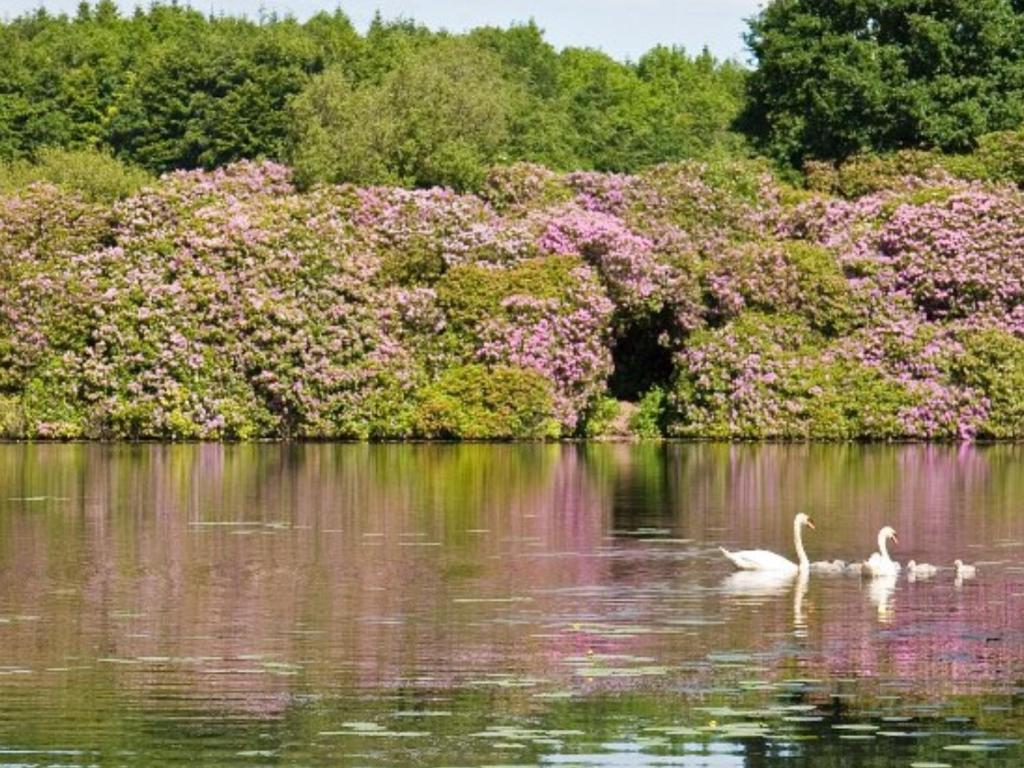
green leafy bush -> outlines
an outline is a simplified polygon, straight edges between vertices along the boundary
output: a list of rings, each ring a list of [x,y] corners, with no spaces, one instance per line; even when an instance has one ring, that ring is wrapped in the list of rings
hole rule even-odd
[[[998,181],[1008,181],[1024,188],[1024,131],[1016,130],[993,133],[982,136],[979,140],[977,149],[968,158],[971,162],[971,166],[980,169],[974,176],[961,172],[957,174],[967,178],[985,178]]]
[[[1018,439],[1024,436],[1024,340],[1000,330],[990,329],[967,332],[961,340],[962,352],[951,359],[951,372],[955,381],[983,393],[989,403],[988,417],[980,429],[982,436],[1000,439]]]
[[[66,191],[77,193],[85,200],[91,202],[111,202],[128,197],[153,180],[151,176],[143,170],[128,165],[105,153],[91,150],[65,150],[45,147],[37,152],[34,161],[20,160],[0,165],[0,194],[14,192],[35,183],[44,182],[52,184]]]
[[[631,415],[629,421],[630,430],[635,436],[643,438],[657,438],[663,436],[666,417],[666,392],[660,387],[653,387],[645,394],[638,403],[636,409]]]
[[[826,335],[834,337],[846,334],[855,323],[856,313],[854,298],[842,269],[833,253],[826,249],[804,241],[789,241],[784,244],[785,259],[795,272],[795,282],[798,292],[796,307],[810,322],[813,328]]]
[[[468,334],[481,327],[489,320],[500,317],[504,314],[503,301],[513,296],[528,296],[532,298],[571,302],[577,281],[572,273],[584,265],[579,258],[567,256],[549,256],[528,259],[507,268],[496,268],[484,265],[461,265],[453,267],[439,281],[436,287],[439,305],[445,310],[450,328],[458,334]]]
[[[623,434],[620,422],[624,404],[611,397],[605,396],[597,398],[586,414],[583,422],[582,435],[588,438],[619,436]]]
[[[477,364],[458,367],[444,372],[438,380],[421,391],[414,421],[414,432],[421,437],[480,440],[557,438],[561,428],[555,418],[550,383],[533,371],[501,366],[491,367]]]

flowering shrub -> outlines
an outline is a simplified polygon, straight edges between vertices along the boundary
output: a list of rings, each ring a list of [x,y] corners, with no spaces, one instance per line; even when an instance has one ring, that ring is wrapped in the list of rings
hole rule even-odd
[[[559,212],[549,220],[538,244],[541,252],[559,255],[578,255],[596,267],[617,307],[627,313],[647,314],[659,311],[665,302],[670,276],[669,266],[655,258],[653,240],[628,230],[620,219],[611,215],[577,208],[570,208]]]
[[[506,363],[541,374],[553,385],[556,418],[571,432],[577,425],[579,416],[591,401],[604,391],[606,381],[612,370],[607,334],[612,304],[595,292],[593,304],[568,309],[555,300],[521,296],[510,296],[502,302],[503,316],[487,322],[482,331],[483,344],[478,353],[480,359],[493,363]]]
[[[830,354],[820,337],[804,318],[794,315],[770,316],[747,312],[723,328],[698,334],[680,355],[679,373],[670,404],[676,415],[668,431],[675,436],[733,439],[783,438],[788,439],[850,439],[867,435],[878,438],[904,436],[898,412],[919,402],[906,386],[855,360]]]
[[[499,434],[458,429],[463,436],[508,436],[508,423],[523,425],[524,434],[549,434],[554,423],[573,429],[589,399],[602,391],[609,365],[605,342],[610,303],[590,269],[576,260],[550,257],[556,265],[555,292],[538,281],[523,250],[533,248],[531,234],[493,258],[503,238],[497,215],[484,202],[444,191],[326,188],[299,195],[288,182],[288,170],[271,164],[240,164],[209,173],[177,173],[108,210],[99,209],[49,187],[35,187],[2,202],[0,374],[4,435],[30,437],[252,438],[261,436],[359,437],[414,435],[424,411],[418,405],[438,393],[434,382],[449,370],[480,363],[554,378],[544,380],[543,420],[506,421]],[[496,335],[522,315],[522,306],[536,300],[551,317],[537,312],[516,329],[550,334],[542,353],[518,342],[499,349]],[[452,282],[463,271],[502,279],[481,299],[479,281],[458,299],[483,309],[463,312],[451,295]]]
[[[816,200],[803,205],[779,222],[782,243],[727,253],[709,278],[710,292],[726,324],[721,330],[691,338],[678,357],[673,434],[737,437],[858,437],[939,439],[1010,438],[1024,435],[1016,388],[1024,313],[1024,196],[1016,189],[960,181],[940,174],[927,179],[909,178],[887,190],[853,200]],[[779,314],[755,319],[740,313],[747,309],[795,313],[808,325],[779,324]],[[822,335],[808,345],[808,327]]]
[[[30,186],[0,199],[0,436],[42,438],[98,437],[220,439],[267,437],[348,438],[400,437],[509,438],[601,433],[603,428],[682,437],[822,439],[959,439],[1024,437],[1024,215],[1024,193],[1013,187],[964,181],[939,172],[896,180],[874,193],[847,199],[788,194],[758,163],[666,165],[636,176],[585,172],[561,175],[526,164],[494,171],[481,198],[448,191],[322,186],[300,194],[279,164],[241,163],[210,172],[173,173],[118,203],[96,204],[49,185]],[[640,402],[620,408],[614,397]]]

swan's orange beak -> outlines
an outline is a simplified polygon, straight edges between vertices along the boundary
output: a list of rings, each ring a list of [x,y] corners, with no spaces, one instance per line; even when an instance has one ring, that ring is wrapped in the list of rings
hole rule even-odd
[[[892,536],[893,543],[898,545],[899,544],[899,540],[897,535],[894,532]]]
[[[806,524],[810,529],[815,530],[816,530],[816,527],[813,521],[809,518],[808,517]]]

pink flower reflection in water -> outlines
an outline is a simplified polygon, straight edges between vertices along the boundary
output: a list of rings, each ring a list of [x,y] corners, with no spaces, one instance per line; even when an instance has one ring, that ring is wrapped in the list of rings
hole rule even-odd
[[[1015,510],[1023,452],[1016,447],[623,445],[423,446],[310,445],[230,446],[47,446],[0,447],[0,668],[29,669],[33,674],[0,676],[0,692],[17,688],[45,708],[55,685],[114,687],[138,701],[172,689],[185,701],[276,717],[293,697],[417,687],[434,690],[498,687],[518,706],[529,707],[538,693],[665,690],[707,697],[709,690],[745,679],[819,679],[826,688],[855,677],[865,697],[891,692],[928,699],[979,692],[1005,692],[1024,677],[1024,571],[1014,568],[1024,550],[1024,520]],[[801,595],[792,584],[759,593],[722,586],[731,571],[716,546],[761,546],[789,554],[792,514],[812,510],[819,527],[806,541],[813,559],[866,557],[883,522],[896,526],[902,543],[895,556],[947,565],[957,556],[981,562],[979,577],[957,588],[948,569],[929,581],[910,584],[902,576],[892,589],[843,577],[812,577]],[[41,671],[68,667],[83,669],[48,679]]]

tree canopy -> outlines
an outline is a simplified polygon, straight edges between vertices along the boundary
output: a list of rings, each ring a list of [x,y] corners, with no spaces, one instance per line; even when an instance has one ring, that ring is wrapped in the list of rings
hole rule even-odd
[[[635,63],[617,61],[597,50],[554,49],[536,24],[480,28],[463,35],[432,31],[412,21],[376,18],[362,35],[342,12],[320,13],[304,22],[272,16],[255,21],[231,16],[208,16],[176,4],[159,4],[123,16],[111,0],[82,4],[75,16],[33,12],[0,24],[0,161],[35,160],[43,148],[97,149],[152,172],[218,166],[241,159],[269,159],[297,164],[300,179],[471,187],[482,179],[489,163],[526,160],[560,169],[635,170],[657,162],[707,156],[742,143],[729,127],[741,108],[745,70],[736,64],[668,48],[655,49]]]
[[[968,151],[983,133],[1019,127],[1024,117],[1024,13],[1018,0],[774,0],[752,21],[747,39],[757,65],[748,82],[748,100],[741,123],[759,146],[777,159],[795,165],[808,158],[841,159],[865,151],[881,152],[903,148],[936,148],[946,151]]]
[[[177,169],[212,168],[245,159],[278,161],[294,166],[299,182],[391,183],[476,190],[492,165],[527,161],[553,169],[630,173],[665,162],[744,156],[755,150],[790,168],[905,150],[963,153],[977,148],[983,135],[1018,130],[1024,116],[1024,0],[771,0],[751,22],[747,39],[754,67],[658,45],[633,61],[619,61],[596,49],[552,47],[536,23],[474,29],[462,35],[432,30],[412,20],[375,18],[362,33],[341,10],[308,18],[208,16],[172,1],[123,15],[112,0],[81,4],[76,15],[54,15],[40,9],[0,24],[0,163],[38,162],[45,150],[92,151],[155,174]]]

